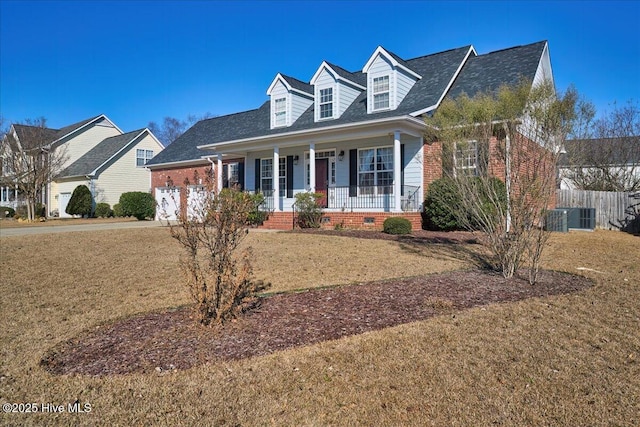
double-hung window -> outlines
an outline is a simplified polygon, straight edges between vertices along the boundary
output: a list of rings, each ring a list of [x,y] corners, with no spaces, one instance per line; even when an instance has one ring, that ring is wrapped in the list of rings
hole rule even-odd
[[[225,188],[233,188],[239,185],[240,181],[239,180],[239,162],[229,163],[230,164],[223,165],[223,181],[224,179],[223,186]]]
[[[373,111],[378,110],[387,109],[390,107],[389,98],[389,77],[387,74],[386,76],[378,77],[373,78]]]
[[[327,88],[325,89],[320,89],[320,119],[330,118],[334,117],[333,116],[333,88]]]
[[[273,190],[273,183],[274,175],[273,160],[271,157],[266,159],[261,159],[260,172],[260,181],[262,192],[269,192]],[[278,170],[279,178],[279,187],[280,197],[286,194],[286,157],[280,157]]]
[[[286,98],[279,98],[274,101],[274,126],[286,126]]]
[[[358,182],[360,194],[393,194],[393,147],[379,147],[381,148],[361,149],[358,153]]]
[[[469,141],[465,142],[460,142],[456,143],[455,156],[455,172],[467,175],[474,176],[478,174],[478,146],[477,141]]]
[[[147,161],[151,160],[152,159],[154,154],[153,150],[136,149],[136,166],[140,167],[145,165]]]

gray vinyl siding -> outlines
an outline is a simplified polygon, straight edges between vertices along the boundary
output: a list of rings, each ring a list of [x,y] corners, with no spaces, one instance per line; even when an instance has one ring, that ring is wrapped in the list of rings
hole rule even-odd
[[[287,125],[293,124],[313,103],[311,96],[307,98],[298,94],[294,92],[290,92],[290,110],[291,114],[287,116],[291,118]]]
[[[348,109],[361,92],[361,90],[353,88],[352,86],[336,79],[331,73],[324,69],[317,78],[314,85],[315,99],[315,106],[314,117],[315,121],[337,119]],[[320,119],[320,90],[332,87],[333,89],[333,117],[330,119]]]
[[[338,117],[343,114],[358,96],[362,92],[358,89],[355,89],[345,84],[339,83],[338,86],[339,99],[338,106]]]
[[[289,91],[283,83],[280,80],[274,87],[271,93],[271,128],[275,128],[275,118],[274,114],[275,108],[275,100],[281,98],[286,98],[286,126],[290,126],[313,104],[313,100],[311,96],[307,97],[292,91]]]
[[[335,78],[325,69],[324,69],[319,76],[314,85],[315,101],[314,117],[315,121],[336,119],[340,114],[337,107],[338,96],[338,90]],[[320,89],[333,88],[333,117],[322,119],[320,117]]]
[[[395,75],[396,77],[396,85],[395,100],[394,105],[399,105],[411,89],[416,82],[416,79],[408,74],[402,70],[396,69]]]
[[[369,113],[374,112],[373,97],[373,82],[374,78],[389,75],[389,109],[395,109],[394,98],[393,94],[395,89],[395,79],[392,64],[379,54],[367,72],[367,85],[368,89],[367,96],[367,105]],[[387,111],[385,110],[376,110],[379,111]]]
[[[279,81],[272,90],[270,102],[271,126],[272,129],[280,126],[275,126],[275,117],[274,113],[275,109],[275,100],[282,98],[287,98],[287,115],[286,113],[287,121],[286,126],[290,125],[290,112],[289,99],[290,97],[287,89],[282,82]]]
[[[405,162],[404,167],[404,184],[408,186],[413,186],[420,187],[421,191],[417,191],[420,197],[419,201],[422,202],[422,195],[424,191],[423,175],[422,170],[423,166],[422,151],[422,138],[411,137],[404,135],[401,141],[404,146],[404,158]]]
[[[319,144],[314,145],[316,152],[335,150],[336,155],[341,151],[346,152],[343,161],[336,160],[336,186],[345,187],[349,185],[349,161],[348,154],[351,149],[382,147],[393,147],[393,140],[387,136],[354,141],[342,141]],[[423,187],[422,161],[422,139],[402,134],[400,143],[404,145],[404,182],[405,186]],[[293,181],[294,194],[307,191],[304,155],[310,150],[307,144],[292,148],[281,149],[279,155],[282,157],[299,155],[298,164],[293,166]],[[245,164],[246,178],[245,182],[247,190],[255,190],[255,159],[273,158],[273,150],[265,150],[248,154]],[[280,208],[286,211],[290,211],[295,198],[287,198],[280,194]],[[419,202],[422,202],[422,191],[418,191]]]
[[[532,86],[535,87],[549,80],[553,83],[553,80],[551,66],[548,47],[545,46],[532,83]]]

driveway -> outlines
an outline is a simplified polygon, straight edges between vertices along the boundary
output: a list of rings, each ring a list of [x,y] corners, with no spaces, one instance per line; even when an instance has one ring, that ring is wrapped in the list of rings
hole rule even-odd
[[[14,227],[0,228],[0,237],[6,237],[32,235],[52,233],[87,231],[95,231],[115,229],[143,228],[154,227],[160,227],[167,226],[166,221],[127,221],[125,222],[110,222],[90,224],[57,225],[53,225]],[[249,232],[275,232],[279,230],[250,228]]]
[[[100,223],[92,224],[57,225],[13,227],[11,228],[0,228],[0,237],[6,237],[54,233],[85,231],[94,231],[116,229],[141,228],[146,227],[158,227],[166,225],[165,222],[157,221],[129,221],[125,222]]]

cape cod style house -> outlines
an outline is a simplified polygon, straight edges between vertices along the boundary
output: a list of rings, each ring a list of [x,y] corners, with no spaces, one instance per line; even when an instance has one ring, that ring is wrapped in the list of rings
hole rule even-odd
[[[210,167],[217,181],[217,189],[238,184],[242,189],[265,194],[271,215],[265,226],[275,228],[291,228],[296,193],[309,191],[322,193],[323,226],[369,227],[380,228],[385,217],[399,215],[410,219],[415,229],[420,227],[420,209],[429,183],[442,176],[442,164],[425,160],[432,147],[424,141],[424,116],[432,113],[447,96],[493,91],[503,84],[512,85],[526,79],[534,83],[547,79],[553,80],[547,41],[479,55],[472,45],[406,60],[382,47],[376,48],[360,70],[351,72],[324,60],[307,83],[279,72],[266,90],[268,100],[257,109],[200,121],[146,164],[151,170],[153,187],[159,204],[166,204],[168,193],[181,186],[185,178],[192,179],[195,170],[202,174]],[[477,152],[465,153],[468,168],[477,164]]]
[[[122,193],[132,191],[150,192],[151,188],[150,171],[144,167],[145,163],[165,148],[147,128],[125,133],[104,115],[99,115],[60,129],[38,129],[38,135],[44,135],[45,141],[40,141],[40,149],[59,151],[64,159],[60,172],[54,176],[43,191],[41,200],[49,216],[69,217],[65,210],[75,188],[79,185],[85,185],[91,190],[95,203],[108,203],[111,207],[118,202]],[[12,171],[3,167],[0,206],[18,207],[20,196],[12,184]],[[34,127],[14,124],[2,143],[8,148],[29,145],[29,136]]]

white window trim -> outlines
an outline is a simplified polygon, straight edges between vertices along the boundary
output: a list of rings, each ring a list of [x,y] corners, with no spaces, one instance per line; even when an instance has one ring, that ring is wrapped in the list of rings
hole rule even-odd
[[[335,99],[336,99],[334,87],[332,86],[325,87],[319,88],[318,93],[318,120],[327,120],[335,118],[335,105],[336,107]],[[327,90],[331,90],[331,102],[322,102],[322,92]],[[331,106],[331,115],[322,118],[322,106],[329,105]]]
[[[144,167],[147,162],[152,159],[154,155],[154,151],[153,150],[143,149],[138,149],[140,148],[136,149],[136,159],[135,161],[136,167]],[[138,160],[142,160],[142,164],[138,165]],[[140,152],[142,152],[142,155],[140,155]]]
[[[453,173],[455,177],[459,171],[469,176],[478,176],[479,172],[478,165],[479,158],[478,154],[478,141],[474,140],[470,140],[465,143],[468,144],[473,144],[474,146],[471,150],[470,147],[466,147],[464,155],[464,158],[459,158],[458,151],[459,153],[458,142],[454,143],[453,158],[453,162],[454,168]],[[470,162],[466,161],[472,158],[467,154],[473,150],[474,157],[473,160],[473,165],[469,165]],[[472,171],[472,173],[468,173],[468,171]]]
[[[371,83],[371,110],[376,112],[390,110],[391,108],[391,79],[391,74],[383,74],[385,75],[372,76]],[[388,105],[385,107],[376,108],[375,103],[376,96],[384,94],[386,93],[388,98]],[[386,76],[387,82],[387,89],[380,91],[381,90],[376,91],[375,89],[377,79],[384,79]]]
[[[329,159],[329,187],[335,187],[336,185],[337,166],[336,161],[336,149],[326,149],[322,150],[315,150],[315,159]],[[304,162],[305,178],[306,188],[310,189],[310,151],[304,151]]]
[[[393,182],[385,186],[389,188],[389,193],[379,193],[378,191],[381,184],[378,184],[378,174],[382,172],[390,172],[395,177],[395,172],[393,167],[394,163],[394,146],[390,145],[381,146],[365,147],[358,148],[357,153],[358,181],[357,179],[358,196],[365,196],[389,194],[393,194],[394,189]],[[374,169],[373,171],[368,171],[360,172],[360,152],[367,150],[374,150],[374,157],[376,166],[377,164],[377,150],[385,148],[391,149],[391,156],[392,154],[391,162],[392,168],[383,170]],[[374,194],[365,194],[361,193],[360,175],[366,173],[373,173],[374,177],[374,185],[373,183],[374,190]]]
[[[260,188],[263,192],[266,190],[273,191],[274,172],[273,163],[273,158],[260,158]],[[278,178],[280,194],[280,197],[286,197],[287,182],[286,169],[286,156],[281,156],[283,157],[279,157]],[[268,162],[270,161],[272,166],[271,171],[271,176],[264,176],[264,161]],[[271,180],[272,183],[271,188],[268,189],[264,188],[263,180]],[[280,166],[284,164],[284,173],[280,176]]]
[[[232,188],[240,182],[239,170],[239,166],[240,162],[232,162],[222,166],[226,168],[226,172],[227,178],[228,188]],[[232,179],[234,175],[235,175],[235,179]],[[232,172],[235,171],[235,173]]]
[[[272,116],[273,123],[273,127],[282,127],[287,126],[288,118],[288,100],[286,96],[285,97],[281,97],[273,100],[273,118]],[[279,123],[278,119],[281,115],[284,119],[283,123]],[[282,105],[282,109],[278,109],[278,105]]]

